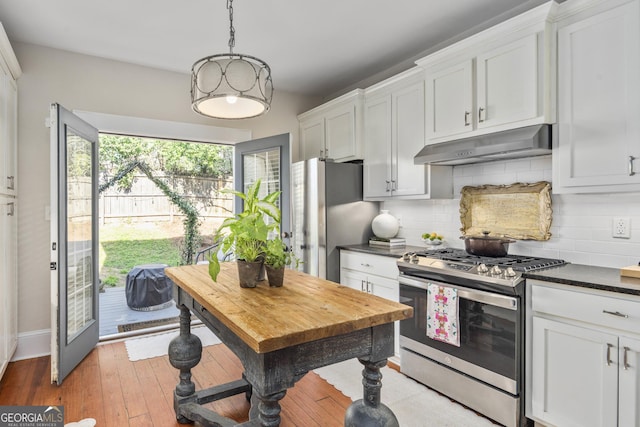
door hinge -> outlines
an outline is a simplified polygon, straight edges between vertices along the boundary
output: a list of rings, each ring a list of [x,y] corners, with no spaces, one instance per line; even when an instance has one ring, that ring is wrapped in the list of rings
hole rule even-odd
[[[50,270],[57,270],[57,263],[55,262],[50,262]]]

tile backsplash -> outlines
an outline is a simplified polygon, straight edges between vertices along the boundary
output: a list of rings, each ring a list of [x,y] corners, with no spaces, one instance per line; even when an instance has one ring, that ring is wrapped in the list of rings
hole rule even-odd
[[[614,193],[610,194],[588,194],[552,195],[553,217],[551,227],[552,237],[547,241],[518,241],[510,245],[509,253],[562,259],[574,263],[617,268],[630,265],[637,265],[640,260],[640,193]],[[450,200],[388,201],[381,204],[381,209],[386,209],[400,220],[401,226],[397,237],[404,237],[410,245],[423,246],[420,236],[424,232],[437,232],[444,235],[448,247],[464,248],[464,242],[459,239],[461,223],[459,213],[460,191],[464,185],[507,184],[525,182],[552,181],[551,166],[551,156],[454,166],[454,198]],[[613,217],[630,217],[631,239],[612,238]]]

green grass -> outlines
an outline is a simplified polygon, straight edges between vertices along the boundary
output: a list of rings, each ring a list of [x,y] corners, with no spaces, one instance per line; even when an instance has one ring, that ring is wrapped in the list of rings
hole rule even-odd
[[[166,234],[162,227],[153,227],[143,224],[120,224],[100,227],[100,277],[105,286],[124,286],[126,281],[126,275],[135,265],[154,264],[162,263],[172,266],[179,265],[181,259],[180,242],[181,238]]]
[[[180,258],[180,251],[176,242],[172,239],[157,239],[105,241],[101,243],[106,256],[104,260],[103,267],[111,267],[120,269],[120,271],[128,271],[136,265],[162,263],[172,265],[178,265]]]

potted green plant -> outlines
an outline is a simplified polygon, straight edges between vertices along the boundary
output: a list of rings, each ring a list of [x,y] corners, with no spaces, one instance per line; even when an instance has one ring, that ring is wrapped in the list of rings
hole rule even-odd
[[[265,265],[269,285],[273,287],[279,287],[283,285],[285,266],[295,263],[296,268],[299,262],[298,258],[289,250],[282,240],[278,237],[267,241],[264,263]]]
[[[244,201],[243,211],[230,218],[225,219],[216,234],[216,239],[220,241],[220,246],[223,253],[233,252],[235,258],[237,262],[240,283],[241,287],[256,287],[264,260],[269,233],[278,229],[280,221],[280,210],[276,205],[280,192],[278,191],[270,193],[263,198],[259,197],[261,181],[258,180],[244,193],[233,190],[224,190],[224,192],[233,194]],[[215,282],[220,271],[220,263],[216,253],[209,256],[209,274]],[[275,222],[267,223],[266,217],[272,218]]]

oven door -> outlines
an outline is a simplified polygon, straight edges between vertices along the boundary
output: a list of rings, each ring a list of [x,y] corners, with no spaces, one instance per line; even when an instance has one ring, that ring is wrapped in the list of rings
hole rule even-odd
[[[501,389],[514,395],[518,394],[520,345],[521,339],[521,322],[518,310],[520,301],[517,297],[507,296],[441,282],[410,278],[400,275],[400,301],[414,308],[414,317],[400,321],[400,346],[429,358],[443,365],[464,373]],[[427,287],[428,283],[457,288],[460,343],[459,347],[427,337]]]

